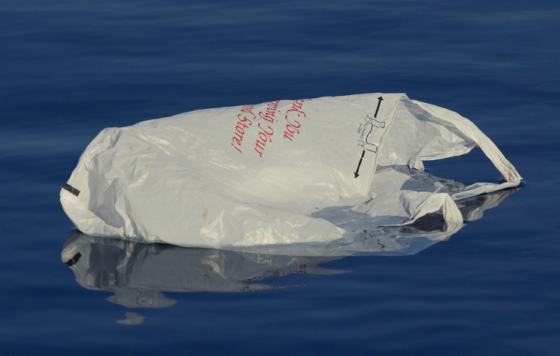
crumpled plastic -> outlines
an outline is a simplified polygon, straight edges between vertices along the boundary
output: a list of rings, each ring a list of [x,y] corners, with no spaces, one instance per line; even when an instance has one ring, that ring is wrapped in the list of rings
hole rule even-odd
[[[436,106],[412,100],[403,94],[377,94],[276,101],[262,104],[194,111],[166,118],[142,122],[129,127],[104,129],[86,148],[61,195],[63,209],[79,230],[89,235],[118,237],[133,241],[226,249],[249,248],[262,245],[309,244],[354,241],[366,230],[378,227],[410,225],[427,214],[441,214],[445,223],[445,234],[449,236],[465,224],[457,203],[467,198],[520,185],[522,178],[493,142],[470,121],[456,113]],[[479,146],[504,177],[503,183],[478,183],[468,186],[436,178],[425,173],[423,162],[466,154]]]

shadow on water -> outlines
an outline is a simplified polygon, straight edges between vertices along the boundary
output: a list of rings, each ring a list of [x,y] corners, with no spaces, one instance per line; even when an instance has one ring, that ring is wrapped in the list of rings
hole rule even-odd
[[[449,239],[453,232],[447,231],[441,214],[430,214],[418,220],[413,224],[402,227],[376,227],[355,235],[352,242],[343,244],[329,243],[318,245],[301,245],[261,247],[258,252],[236,251],[180,247],[160,244],[145,244],[114,238],[92,237],[75,230],[63,245],[62,260],[74,272],[77,282],[86,289],[108,291],[114,293],[108,300],[129,309],[140,308],[164,308],[174,306],[176,301],[165,296],[162,292],[246,292],[277,289],[281,287],[261,282],[266,278],[286,276],[291,273],[329,275],[347,272],[317,267],[321,264],[353,255],[360,254],[385,256],[390,255],[412,255],[438,242]],[[510,189],[474,197],[457,202],[465,220],[470,221],[480,219],[484,211],[498,206],[506,197],[514,193],[517,189]],[[126,311],[126,318],[116,322],[130,325],[143,323],[144,317],[132,311]]]

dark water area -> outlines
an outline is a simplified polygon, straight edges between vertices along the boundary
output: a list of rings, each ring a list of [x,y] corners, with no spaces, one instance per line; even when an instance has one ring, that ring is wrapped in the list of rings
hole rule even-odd
[[[555,355],[560,349],[560,267],[559,215],[560,135],[560,4],[552,1],[510,2],[382,1],[187,2],[171,1],[3,1],[0,5],[0,197],[0,351],[1,355],[254,354],[529,355]],[[292,257],[134,244],[85,238],[69,241],[64,248],[80,243],[81,257],[70,267],[60,260],[63,247],[75,229],[62,210],[58,196],[88,143],[104,128],[124,126],[192,110],[291,99],[370,93],[406,93],[410,98],[448,108],[470,119],[496,144],[524,178],[524,185],[448,239],[400,256]],[[479,149],[468,155],[425,164],[428,173],[470,184],[476,182],[500,182],[501,176]]]

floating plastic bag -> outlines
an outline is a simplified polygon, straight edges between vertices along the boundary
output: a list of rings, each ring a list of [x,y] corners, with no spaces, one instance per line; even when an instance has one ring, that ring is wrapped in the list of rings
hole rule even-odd
[[[195,111],[162,119],[146,121],[129,127],[104,129],[86,148],[60,197],[64,210],[80,231],[93,236],[109,236],[144,242],[159,242],[185,246],[232,249],[263,245],[352,241],[369,229],[381,226],[399,226],[411,224],[426,214],[442,212],[447,236],[463,226],[463,218],[456,202],[462,199],[520,185],[521,177],[493,143],[470,121],[449,110],[408,99],[405,94],[366,94],[341,97],[276,101],[264,104]],[[430,176],[423,171],[423,161],[436,160],[465,154],[478,145],[504,176],[503,184],[479,183],[468,186]]]

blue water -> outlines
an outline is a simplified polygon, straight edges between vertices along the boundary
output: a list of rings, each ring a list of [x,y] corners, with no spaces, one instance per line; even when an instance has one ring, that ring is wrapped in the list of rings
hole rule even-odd
[[[0,10],[0,355],[226,354],[300,355],[555,355],[560,349],[560,254],[559,223],[560,127],[560,3],[552,1],[345,1],[234,2],[2,0]],[[243,255],[219,251],[179,249],[162,246],[113,246],[103,241],[93,241],[73,269],[62,262],[59,254],[75,228],[60,208],[59,193],[88,143],[104,127],[120,126],[197,109],[288,99],[356,94],[369,92],[405,92],[409,97],[457,111],[480,127],[497,145],[525,179],[522,187],[446,241],[435,244],[412,255],[287,260],[277,256]],[[428,173],[466,183],[501,181],[498,173],[479,150],[466,156],[427,164]],[[131,261],[119,290],[94,286],[110,284],[119,261],[130,257]],[[87,260],[98,279],[81,285],[73,271]],[[223,280],[196,284],[219,269]],[[150,288],[141,280],[150,277]]]

